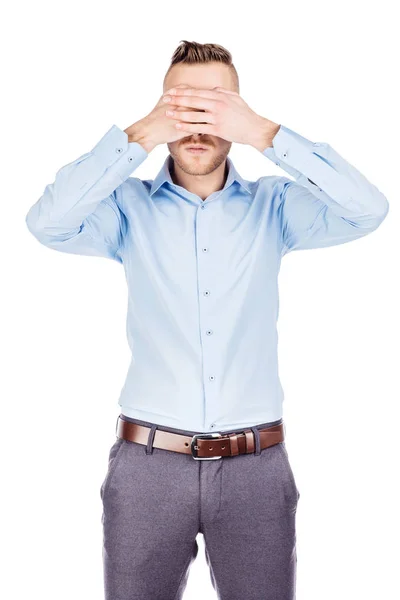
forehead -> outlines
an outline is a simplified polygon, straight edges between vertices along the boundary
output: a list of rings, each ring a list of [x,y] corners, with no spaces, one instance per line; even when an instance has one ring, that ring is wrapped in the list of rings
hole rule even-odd
[[[196,88],[201,89],[213,89],[217,87],[223,87],[234,90],[233,83],[233,79],[228,66],[222,63],[217,63],[216,62],[203,64],[177,64],[172,67],[165,80],[163,87],[164,91],[175,86]]]

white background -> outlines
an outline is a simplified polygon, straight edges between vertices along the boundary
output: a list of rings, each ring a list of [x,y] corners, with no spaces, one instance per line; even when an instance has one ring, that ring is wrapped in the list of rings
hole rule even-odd
[[[150,112],[162,93],[162,80],[179,40],[220,43],[231,51],[239,74],[242,98],[258,113],[290,128],[313,141],[327,142],[384,193],[390,202],[389,214],[379,229],[362,239],[334,247],[293,252],[283,258],[280,276],[279,352],[288,452],[301,496],[297,513],[297,600],[349,600],[399,597],[399,417],[399,297],[398,82],[398,26],[392,2],[299,2],[191,3],[47,1],[10,3],[2,12],[2,186],[1,269],[3,282],[1,320],[1,529],[2,547],[0,595],[8,600],[37,597],[42,600],[99,599],[103,597],[101,547],[102,539],[100,486],[104,478],[118,414],[117,400],[130,361],[125,332],[127,295],[123,268],[112,260],[59,253],[40,245],[27,230],[24,217],[60,167],[89,151],[114,123],[123,129]],[[250,181],[267,174],[287,175],[254,148],[233,144],[230,155],[241,175]],[[199,535],[200,552],[191,570],[184,600],[215,599],[204,555],[203,538]],[[134,174],[143,179],[154,179],[168,151],[165,145],[155,148]]]

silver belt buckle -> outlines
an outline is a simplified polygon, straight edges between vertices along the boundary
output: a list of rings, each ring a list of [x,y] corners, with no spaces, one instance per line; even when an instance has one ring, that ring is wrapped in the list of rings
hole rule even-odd
[[[196,444],[196,440],[200,438],[201,439],[209,439],[222,437],[222,434],[217,432],[213,433],[201,434],[197,434],[193,435],[191,442],[191,451],[192,457],[196,460],[213,460],[222,458],[222,456],[202,457],[198,457],[196,453],[198,447]]]

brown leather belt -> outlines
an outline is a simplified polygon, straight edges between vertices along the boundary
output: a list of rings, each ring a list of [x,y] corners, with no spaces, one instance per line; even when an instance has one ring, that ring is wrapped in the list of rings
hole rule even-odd
[[[195,460],[209,460],[255,452],[255,440],[253,431],[247,428],[240,432],[226,434],[217,432],[213,433],[196,434],[192,436],[188,436],[156,429],[153,441],[153,447],[164,449],[191,455]],[[147,445],[150,428],[122,419],[118,416],[116,436],[132,442]],[[283,423],[259,430],[260,442],[260,450],[278,443],[284,441],[284,427]]]

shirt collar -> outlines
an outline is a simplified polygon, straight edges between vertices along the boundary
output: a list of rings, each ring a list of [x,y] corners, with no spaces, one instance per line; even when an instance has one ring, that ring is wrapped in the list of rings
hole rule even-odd
[[[150,195],[153,195],[163,184],[167,182],[174,186],[175,185],[171,177],[170,171],[169,169],[172,164],[172,158],[170,153],[165,160],[162,167],[152,183],[150,191]],[[228,173],[223,190],[227,189],[236,180],[248,193],[252,194],[248,182],[243,179],[235,168],[231,159],[227,156]]]

